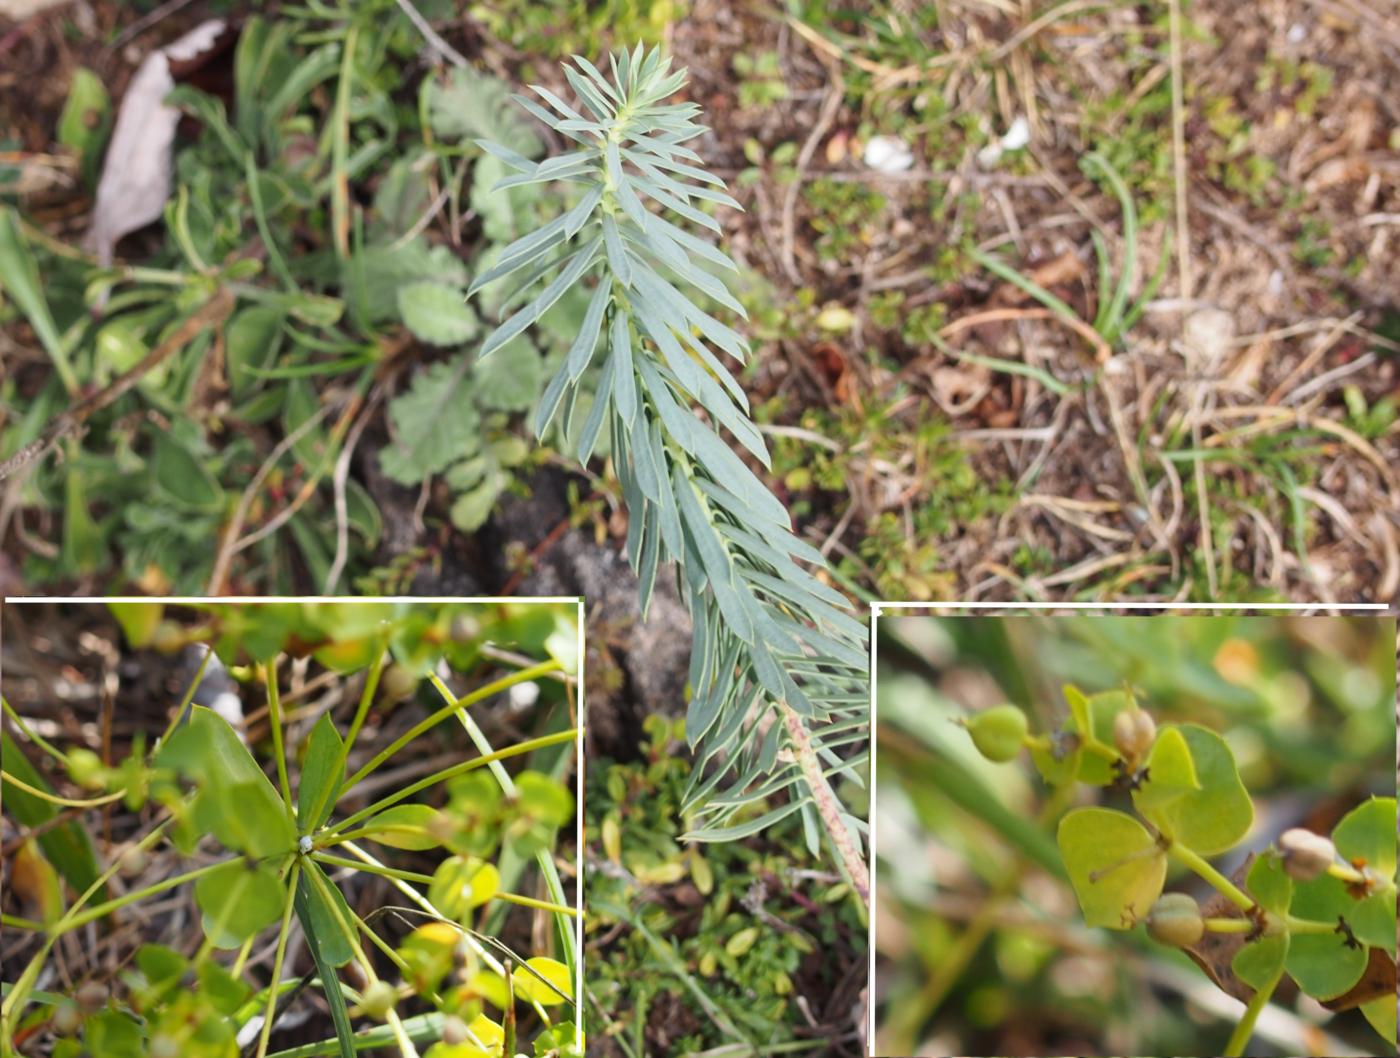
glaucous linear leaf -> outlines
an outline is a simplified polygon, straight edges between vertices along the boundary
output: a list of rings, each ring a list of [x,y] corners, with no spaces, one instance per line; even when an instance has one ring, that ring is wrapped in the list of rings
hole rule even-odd
[[[578,332],[566,355],[564,367],[560,371],[560,375],[566,375],[572,381],[577,381],[586,369],[593,356],[601,330],[604,314],[610,299],[609,283],[600,282],[593,292]]]
[[[731,561],[701,505],[698,494],[691,484],[677,472],[674,477],[673,483],[683,524],[687,527],[707,573],[719,607],[739,638],[747,642],[753,642],[754,632],[749,614],[743,602],[742,590],[736,585]]]
[[[593,63],[583,56],[575,54],[570,57],[576,65],[590,80],[614,105],[622,103],[624,97],[614,85],[610,84],[606,78]]]
[[[601,217],[601,224],[608,263],[618,281],[626,288],[631,286],[632,278],[632,270],[631,259],[619,233],[616,223],[612,217],[606,214]]]
[[[582,122],[586,119],[561,99],[553,92],[547,88],[536,84],[532,84],[528,87],[542,98],[546,103],[565,119]],[[557,123],[557,119],[553,119],[548,122],[552,125]]]
[[[626,317],[620,312],[614,312],[611,324],[610,346],[612,358],[616,361],[612,370],[614,404],[617,414],[629,429],[635,421],[637,410],[636,380],[632,357],[632,341]]]
[[[563,69],[566,79],[587,108],[601,121],[606,123],[611,121],[613,108],[587,79],[566,65]]]
[[[757,834],[799,810],[810,798],[794,800],[753,819],[732,826],[703,828],[699,830],[693,830],[681,836],[681,841],[714,842],[728,842],[738,840]]]
[[[559,276],[547,286],[537,299],[524,308],[519,309],[503,323],[485,342],[477,356],[483,359],[521,333],[562,297],[594,262],[595,255],[601,243],[601,237],[595,237],[573,256],[569,264]]]
[[[578,459],[586,463],[591,456],[604,423],[612,386],[612,375],[615,368],[615,360],[608,356],[599,375],[590,412],[580,432],[577,447]]]
[[[631,176],[631,184],[635,190],[675,213],[696,224],[718,233],[720,229],[718,221],[714,218],[677,197],[646,176],[638,175]]]
[[[489,140],[479,139],[474,141],[478,147],[508,166],[524,173],[534,173],[537,169],[539,163],[534,162],[522,155],[508,148]]]
[[[533,100],[521,94],[514,94],[510,98],[538,120],[576,142],[587,145],[591,142],[585,135],[577,131],[563,127],[566,123],[540,106]],[[583,118],[578,118],[581,123]]]

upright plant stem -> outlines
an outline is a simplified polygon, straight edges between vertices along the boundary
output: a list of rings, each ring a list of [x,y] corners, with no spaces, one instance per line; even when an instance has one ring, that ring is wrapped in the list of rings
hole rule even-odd
[[[1263,987],[1257,990],[1246,1006],[1244,1014],[1232,1033],[1223,1052],[1223,1058],[1239,1058],[1243,1053],[1260,1015],[1272,996],[1282,977],[1282,970]]]
[[[285,956],[291,918],[295,905],[295,899],[301,868],[299,862],[293,862],[287,886],[287,893],[273,965],[268,1005],[263,1026],[260,1035],[256,1058],[262,1058],[266,1055],[276,1011],[276,1007],[279,994],[278,990]]]
[[[813,795],[814,804],[843,865],[864,906],[869,908],[869,874],[866,862],[853,841],[841,817],[840,805],[825,776],[803,719],[784,701],[780,706],[784,723],[790,737],[794,755]]]

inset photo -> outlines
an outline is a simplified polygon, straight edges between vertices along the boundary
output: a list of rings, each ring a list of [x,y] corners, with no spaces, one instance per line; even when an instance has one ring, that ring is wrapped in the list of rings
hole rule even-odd
[[[873,854],[875,868],[874,1055],[1017,1055],[1337,1056],[1392,1054],[1396,1043],[1396,621],[1383,617],[1049,615],[990,617],[882,617],[878,626]]]
[[[8,601],[3,611],[3,763],[0,1052],[32,1058],[300,1058],[378,1054],[428,1058],[511,1058],[518,1053],[576,1058],[584,1053],[576,1002],[580,969],[578,840],[580,607],[577,601],[281,600],[260,602]]]

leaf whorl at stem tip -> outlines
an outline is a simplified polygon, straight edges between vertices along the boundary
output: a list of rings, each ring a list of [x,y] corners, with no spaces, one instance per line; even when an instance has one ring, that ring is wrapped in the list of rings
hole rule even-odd
[[[518,305],[481,348],[486,357],[529,328],[573,287],[593,283],[583,322],[563,364],[546,388],[533,424],[542,436],[558,416],[564,446],[586,461],[605,434],[630,516],[626,552],[638,575],[644,615],[662,563],[673,560],[694,624],[686,734],[698,758],[685,812],[694,816],[693,840],[743,837],[794,811],[802,811],[809,847],[816,853],[821,827],[855,880],[863,829],[834,799],[828,780],[840,774],[856,780],[867,749],[845,757],[837,750],[869,740],[867,630],[843,597],[815,575],[826,566],[824,555],[794,535],[788,511],[726,441],[729,437],[764,467],[771,465],[765,441],[749,413],[747,397],[722,360],[746,361],[748,340],[703,307],[712,302],[743,318],[745,310],[720,276],[738,269],[724,252],[689,229],[721,230],[704,205],[739,207],[687,143],[705,132],[696,104],[666,102],[686,81],[658,51],[638,48],[609,56],[610,77],[579,56],[563,72],[579,101],[578,110],[541,85],[516,102],[572,145],[566,152],[536,163],[497,143],[479,145],[515,172],[498,187],[561,181],[578,196],[560,216],[511,244],[472,284],[472,292],[508,279],[515,283],[501,304]],[[739,825],[726,825],[742,807],[787,790],[790,803]],[[799,744],[782,712],[790,708],[806,740]]]

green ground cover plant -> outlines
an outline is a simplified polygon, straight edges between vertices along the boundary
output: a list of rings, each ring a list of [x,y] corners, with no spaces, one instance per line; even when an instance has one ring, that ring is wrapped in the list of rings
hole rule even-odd
[[[585,841],[591,869],[585,942],[586,1002],[590,1020],[590,1045],[603,1055],[832,1053],[825,1048],[858,1046],[848,1007],[866,980],[865,924],[849,898],[849,885],[806,849],[801,824],[794,816],[744,840],[704,845],[686,841],[683,807],[693,765],[677,750],[685,741],[685,721],[659,716],[648,717],[641,758],[627,764],[599,758],[591,762],[585,800]],[[748,815],[762,815],[765,803],[749,806]],[[812,1004],[802,1008],[808,997],[822,996],[824,1005]]]
[[[1086,1053],[1231,1054],[1382,1053],[1394,1038],[1395,972],[1394,624],[1379,619],[1103,615],[1094,617],[894,618],[880,622],[877,799],[877,1047],[893,1053]]]
[[[555,858],[576,817],[570,777],[577,731],[568,694],[577,661],[576,617],[573,606],[338,603],[200,604],[171,614],[160,603],[112,603],[130,650],[176,651],[196,643],[210,647],[183,700],[170,703],[168,726],[150,738],[138,732],[126,757],[105,760],[89,747],[55,745],[5,699],[3,771],[5,819],[20,835],[11,877],[27,898],[23,907],[6,901],[4,991],[0,1017],[5,1053],[101,1058],[351,1055],[365,1048],[427,1058],[582,1055],[575,1005],[577,907]],[[66,990],[52,969],[64,941],[82,931],[105,936],[157,899],[191,899],[202,937],[192,952],[161,943],[130,944],[115,974],[95,962]],[[214,656],[266,707],[269,766],[220,713],[191,701]],[[298,742],[281,697],[285,671],[314,664],[324,682],[358,688],[309,724],[299,702]],[[539,692],[539,730],[506,745],[487,741],[483,705],[527,685]],[[402,782],[382,782],[445,724],[459,729],[477,753]],[[308,986],[322,996],[335,1034],[317,1044],[273,1048],[280,1021],[305,1006]],[[118,806],[138,821],[128,840],[108,854],[94,848],[95,819]],[[344,896],[357,879],[381,879],[392,895],[387,903],[362,916]],[[310,964],[300,973],[285,962],[289,941],[299,933]],[[386,734],[384,718],[394,708],[420,716]],[[147,873],[156,862],[180,865],[152,880]],[[464,675],[473,686],[463,693],[448,687]]]
[[[1214,980],[1230,991],[1235,980],[1246,986],[1249,1004],[1222,1053],[1228,1057],[1243,1054],[1258,1016],[1286,974],[1307,994],[1340,1010],[1356,1005],[1385,1041],[1395,1046],[1396,862],[1396,798],[1374,797],[1343,816],[1328,838],[1300,828],[1286,830],[1273,845],[1253,856],[1240,884],[1222,874],[1209,860],[1230,851],[1248,835],[1256,813],[1227,742],[1215,730],[1196,724],[1158,725],[1129,689],[1088,695],[1069,684],[1062,689],[1071,716],[1056,732],[1031,734],[1023,711],[1011,704],[981,711],[966,722],[977,750],[993,762],[1008,763],[1028,749],[1041,777],[1052,786],[1078,783],[1129,790],[1134,813],[1099,807],[1072,808],[1058,823],[1056,840],[1087,924],[1120,931],[1144,925],[1150,938],[1161,943],[1189,950],[1209,934],[1243,935],[1245,942],[1225,965],[1201,964]],[[1189,893],[1162,893],[1170,861],[1203,878],[1230,908],[1208,913]]]

